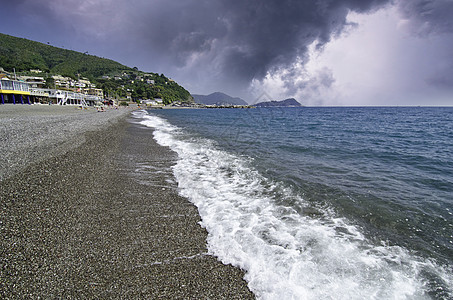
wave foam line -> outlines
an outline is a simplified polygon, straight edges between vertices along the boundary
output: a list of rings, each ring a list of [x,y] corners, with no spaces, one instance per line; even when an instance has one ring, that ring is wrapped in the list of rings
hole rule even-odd
[[[254,169],[247,158],[235,156],[217,148],[212,141],[187,135],[179,128],[172,125],[162,118],[143,113],[141,124],[155,129],[154,136],[159,144],[169,147],[178,154],[179,159],[173,169],[181,193],[197,206],[202,220],[201,224],[209,232],[207,241],[209,253],[216,256],[225,264],[232,264],[246,271],[245,279],[258,298],[267,299],[429,299],[429,293],[437,289],[444,289],[445,295],[452,295],[450,288],[453,283],[451,274],[433,262],[416,257],[401,247],[382,245],[371,245],[355,226],[349,225],[345,219],[335,217],[326,210],[323,217],[317,218],[301,215],[293,207],[280,205],[282,197],[298,203],[302,208],[306,205],[302,198],[281,185],[265,178]],[[433,275],[437,280],[426,279],[426,273]]]

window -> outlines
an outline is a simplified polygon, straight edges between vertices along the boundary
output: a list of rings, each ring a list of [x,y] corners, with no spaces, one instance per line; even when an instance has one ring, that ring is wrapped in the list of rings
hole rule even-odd
[[[13,90],[13,82],[9,80],[1,80],[1,83],[2,89],[7,90]]]

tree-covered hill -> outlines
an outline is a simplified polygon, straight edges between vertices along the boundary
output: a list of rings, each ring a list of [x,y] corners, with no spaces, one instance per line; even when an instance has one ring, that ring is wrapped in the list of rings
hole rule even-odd
[[[191,101],[192,98],[189,92],[175,82],[162,75],[141,72],[136,68],[130,68],[112,60],[70,50],[63,49],[37,42],[0,33],[0,66],[7,71],[12,72],[14,68],[16,72],[27,72],[32,69],[38,69],[43,71],[42,77],[57,74],[72,78],[85,77],[97,85],[104,90],[107,95],[123,97],[130,93],[135,100],[142,99],[147,99],[155,97],[163,98],[165,103],[170,103],[174,101]],[[142,80],[144,74],[148,74],[147,79],[153,80],[156,84],[148,84]],[[114,79],[116,75],[122,79]],[[142,79],[135,80],[137,77]]]
[[[70,50],[63,49],[37,42],[0,33],[0,66],[7,70],[11,70],[14,68],[18,71],[27,71],[31,69],[39,69],[45,72],[54,73],[72,77],[76,74],[80,74],[85,77],[91,78],[96,78],[105,74],[120,72],[124,70],[131,70],[131,68],[111,60]]]

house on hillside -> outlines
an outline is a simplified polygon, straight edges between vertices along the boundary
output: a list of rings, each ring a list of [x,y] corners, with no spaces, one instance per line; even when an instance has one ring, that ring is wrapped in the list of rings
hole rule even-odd
[[[152,99],[142,100],[139,102],[147,106],[155,107],[159,107],[163,106],[163,99],[159,98],[158,98],[151,100]]]
[[[73,82],[72,78],[66,77],[59,75],[53,75],[52,77],[54,80],[55,86],[61,88],[65,88],[67,89],[71,87]]]

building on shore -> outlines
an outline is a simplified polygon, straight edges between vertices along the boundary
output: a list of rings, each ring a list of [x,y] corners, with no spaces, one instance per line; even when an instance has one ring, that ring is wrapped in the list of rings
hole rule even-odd
[[[71,91],[56,89],[33,89],[31,93],[39,93],[48,95],[48,103],[52,104],[65,105],[88,106],[92,106],[101,105],[103,101],[102,97],[75,92]]]
[[[45,80],[43,77],[35,76],[18,76],[18,80],[23,81],[28,83],[30,88],[43,88],[45,85]]]
[[[31,104],[29,84],[25,82],[14,80],[10,80],[5,75],[0,78],[0,98],[1,104],[9,103],[18,104]]]
[[[55,89],[37,88],[38,85],[36,81],[31,82],[27,82],[16,80],[12,80],[4,75],[0,77],[0,104],[32,104],[36,103],[47,104],[70,105],[85,106],[92,106],[101,105],[103,102],[103,98],[101,92],[96,89],[92,92],[96,95],[87,94],[91,91],[86,91],[82,93],[67,90]]]

